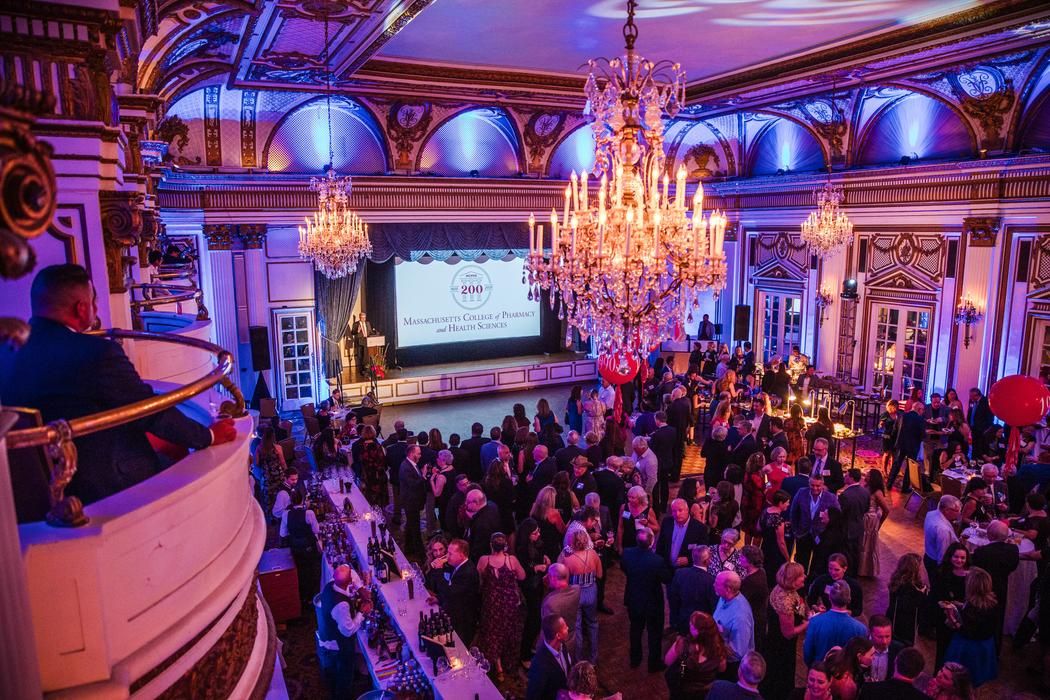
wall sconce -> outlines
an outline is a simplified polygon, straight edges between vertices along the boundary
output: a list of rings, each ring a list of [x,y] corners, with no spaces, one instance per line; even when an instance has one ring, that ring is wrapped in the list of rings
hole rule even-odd
[[[832,294],[822,287],[816,294],[814,300],[816,305],[820,312],[818,323],[818,325],[822,325],[825,319],[825,313],[827,308],[833,304],[833,298]]]
[[[971,340],[971,327],[983,319],[983,311],[977,307],[975,303],[967,297],[963,297],[960,301],[956,311],[954,321],[957,326],[961,325],[965,326],[964,343],[964,348],[968,348]]]

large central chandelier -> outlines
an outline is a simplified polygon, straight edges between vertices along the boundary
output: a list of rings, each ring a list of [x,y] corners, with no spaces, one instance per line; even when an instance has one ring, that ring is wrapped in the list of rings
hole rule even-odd
[[[822,188],[814,192],[817,205],[817,210],[810,213],[801,226],[801,238],[815,254],[822,258],[826,258],[847,246],[853,239],[853,224],[839,207],[843,196],[841,190],[834,187],[829,179]]]
[[[312,260],[317,270],[330,279],[343,277],[355,271],[359,261],[373,253],[366,225],[348,205],[353,183],[349,176],[340,177],[335,173],[331,110],[331,72],[328,65],[329,55],[329,29],[327,13],[324,19],[324,53],[326,73],[326,93],[329,152],[329,163],[322,178],[311,177],[309,189],[318,194],[318,209],[299,229],[299,252],[302,259]]]
[[[719,211],[703,216],[703,189],[699,185],[692,200],[691,217],[686,202],[686,170],[678,169],[673,195],[665,168],[663,115],[675,116],[684,101],[685,75],[678,64],[667,61],[654,63],[639,56],[633,48],[639,31],[634,23],[636,0],[630,0],[624,30],[626,54],[618,59],[592,59],[584,91],[594,116],[596,182],[592,185],[587,174],[572,173],[561,217],[552,209],[549,255],[542,226],[530,215],[530,251],[525,267],[530,298],[539,298],[541,290],[549,290],[552,309],[560,299],[559,317],[578,330],[583,338],[593,337],[599,353],[621,356],[646,355],[657,344],[680,333],[682,321],[698,304],[698,295],[705,290],[721,291],[727,281],[723,247],[726,219]]]

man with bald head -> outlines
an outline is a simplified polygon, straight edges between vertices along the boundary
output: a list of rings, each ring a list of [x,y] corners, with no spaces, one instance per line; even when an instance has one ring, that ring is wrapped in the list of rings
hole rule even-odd
[[[465,537],[468,541],[470,558],[476,563],[483,556],[490,553],[490,535],[501,530],[501,516],[498,508],[495,503],[488,501],[484,492],[480,489],[473,489],[467,492],[465,500],[465,514],[467,521],[465,532]]]
[[[533,450],[534,467],[526,477],[530,503],[534,502],[539,491],[544,487],[552,484],[554,476],[557,472],[557,462],[553,457],[549,457],[549,451],[546,445],[538,444]]]
[[[31,286],[31,331],[27,343],[15,353],[0,353],[0,390],[4,404],[39,409],[45,422],[82,417],[154,397],[154,389],[144,382],[117,342],[85,333],[98,325],[96,293],[88,272],[80,265],[64,264],[42,268],[37,274]],[[237,432],[231,419],[220,420],[208,428],[173,407],[123,425],[75,439],[78,457],[77,471],[65,492],[88,504],[119,492],[156,474],[165,466],[150,444],[146,433],[183,448],[201,449],[233,440]]]
[[[1019,546],[1006,541],[1010,534],[1009,526],[998,520],[993,520],[988,526],[987,533],[989,543],[979,547],[973,552],[971,565],[985,570],[990,574],[997,599],[997,605],[999,632],[1001,632],[1004,619],[1009,576],[1019,567]],[[997,647],[1001,642],[1001,634],[996,633]]]
[[[656,553],[660,555],[666,565],[672,572],[676,569],[690,566],[690,550],[705,544],[708,538],[708,528],[700,522],[690,516],[689,506],[684,499],[676,498],[670,503],[670,513],[662,519],[656,546]]]
[[[580,586],[570,585],[570,573],[567,567],[560,563],[554,563],[549,566],[546,577],[549,591],[543,599],[541,606],[541,619],[552,615],[556,615],[564,618],[569,629],[567,644],[571,651],[577,651],[573,648],[575,643],[575,627],[580,604]]]
[[[650,528],[642,528],[636,532],[636,546],[626,548],[622,553],[621,564],[626,576],[624,600],[629,616],[630,668],[638,668],[642,661],[642,633],[647,631],[648,645],[648,667],[650,672],[657,672],[665,668],[661,654],[661,642],[664,625],[664,594],[662,585],[670,581],[670,570],[658,554],[653,551],[654,535]]]
[[[320,665],[332,688],[334,697],[348,697],[352,689],[357,646],[356,635],[366,615],[373,609],[370,597],[357,595],[361,582],[349,565],[339,565],[333,573],[333,579],[327,583],[318,595],[314,597],[314,605],[317,618],[317,646]]]
[[[741,577],[733,571],[722,571],[715,578],[715,593],[720,597],[713,616],[719,628],[727,648],[727,669],[721,676],[726,679],[734,679],[737,675],[737,669],[742,658],[755,647],[754,622],[750,605],[740,592],[741,586]]]

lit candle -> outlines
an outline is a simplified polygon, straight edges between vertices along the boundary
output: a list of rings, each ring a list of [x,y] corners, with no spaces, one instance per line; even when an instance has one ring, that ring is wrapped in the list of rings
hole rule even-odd
[[[537,228],[537,247],[538,255],[543,256],[543,226],[539,225]]]
[[[565,199],[563,213],[563,225],[568,225],[569,215],[569,211],[572,194],[571,186],[567,185],[564,193]]]
[[[559,248],[559,233],[556,221],[552,226],[551,236],[552,246],[552,258],[557,257]]]
[[[550,220],[551,226],[552,231],[555,231],[558,225],[558,218],[555,210],[552,208]]]
[[[576,242],[576,236],[578,221],[574,214],[571,221],[571,232],[570,253],[570,257],[575,258]]]
[[[702,210],[703,201],[704,195],[702,182],[698,182],[697,190],[694,196],[695,203],[695,207],[700,210]]]
[[[696,227],[701,215],[702,191],[699,186],[694,195],[693,202],[693,226]]]
[[[535,247],[534,243],[535,239],[535,219],[534,215],[530,212],[529,221],[529,227],[530,231],[529,236],[529,243],[530,255],[534,253]]]
[[[584,171],[582,174],[581,183],[581,193],[582,207],[585,211],[588,207],[588,172]]]
[[[685,185],[686,173],[684,166],[680,166],[677,172],[676,185],[676,193],[675,204],[676,208],[682,208],[684,205]]]
[[[570,178],[571,182],[570,186],[572,191],[573,203],[573,209],[578,211],[580,209],[579,202],[578,177],[574,169],[573,170]]]
[[[663,179],[663,183],[662,200],[665,205],[668,201],[669,189],[669,175],[665,172]]]

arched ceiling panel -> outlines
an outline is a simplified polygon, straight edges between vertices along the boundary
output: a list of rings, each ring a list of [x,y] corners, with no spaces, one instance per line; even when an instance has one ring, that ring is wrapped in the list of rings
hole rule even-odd
[[[556,147],[549,161],[548,176],[554,179],[568,179],[574,169],[578,173],[585,171],[592,172],[595,162],[595,140],[591,124],[584,124],[573,131]]]
[[[973,145],[971,132],[955,111],[941,101],[920,93],[912,93],[893,103],[875,115],[865,131],[859,147],[856,162],[860,166],[897,163],[903,157],[923,159],[966,158],[973,154]]]
[[[729,169],[728,158],[718,137],[705,122],[691,122],[690,127],[682,136],[676,147],[675,159],[668,171],[674,174],[681,165],[685,166],[690,180],[697,178],[728,175]]]
[[[170,141],[168,155],[174,165],[201,165],[205,163],[204,109],[204,89],[190,92],[168,107],[164,118],[157,130],[162,139]]]
[[[274,171],[320,173],[329,162],[329,135],[326,100],[319,97],[296,109],[276,127],[266,150],[265,166]],[[386,172],[386,156],[378,127],[367,110],[355,101],[333,96],[331,105],[334,166],[340,174],[377,174]]]
[[[755,176],[776,174],[778,170],[797,172],[810,172],[820,170],[825,167],[824,155],[821,147],[812,133],[800,125],[786,118],[776,118],[770,125],[759,133],[750,150],[750,175]]]
[[[439,127],[431,136],[422,150],[418,167],[422,172],[455,177],[465,177],[476,171],[480,176],[495,177],[517,175],[520,171],[517,138],[514,128],[506,113],[498,109],[479,108],[460,113]]]
[[[1050,152],[1050,93],[1045,93],[1035,104],[1031,113],[1026,116],[1022,126],[1024,130],[1021,134],[1018,148],[1025,149],[1037,149]]]

